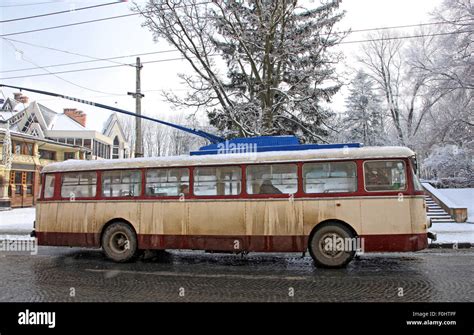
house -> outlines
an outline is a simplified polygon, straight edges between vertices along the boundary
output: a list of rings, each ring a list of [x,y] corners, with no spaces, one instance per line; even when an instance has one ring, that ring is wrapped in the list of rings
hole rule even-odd
[[[40,182],[39,173],[42,167],[52,162],[70,159],[117,159],[130,157],[131,152],[122,128],[116,114],[112,114],[105,123],[102,132],[97,131],[86,127],[87,115],[82,111],[72,108],[65,108],[62,113],[58,113],[35,101],[29,103],[28,97],[16,92],[13,99],[7,98],[0,107],[0,208],[19,207],[26,207],[34,205],[39,194]]]

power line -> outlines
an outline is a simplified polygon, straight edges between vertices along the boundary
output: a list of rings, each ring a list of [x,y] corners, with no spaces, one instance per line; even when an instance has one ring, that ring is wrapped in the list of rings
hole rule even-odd
[[[114,61],[106,59],[91,56],[74,52],[58,49],[50,47],[43,46],[36,44],[31,43],[3,37],[0,37],[1,38],[8,41],[27,45],[35,47],[42,48],[50,50],[78,56],[87,58],[92,59],[96,61],[107,61],[112,63],[124,65],[133,66],[134,65]]]
[[[447,21],[439,21],[435,22],[427,23],[412,24],[406,25],[388,26],[373,28],[358,29],[352,30],[343,31],[335,32],[332,34],[347,33],[352,33],[365,32],[383,30],[410,28],[417,27],[434,25],[449,24],[454,24],[453,22]],[[460,23],[468,21],[468,22],[473,20],[467,19],[465,20],[460,20],[455,23]]]
[[[390,37],[374,39],[370,39],[354,41],[349,41],[341,42],[338,44],[364,43],[369,42],[387,40],[396,40],[416,38],[425,37],[430,37],[447,35],[452,34],[467,33],[474,32],[474,31],[458,31],[454,32],[439,33],[429,34],[415,35],[395,37]],[[52,72],[49,74],[60,74],[78,72],[96,70],[126,66],[130,64],[120,64],[118,65],[106,66],[90,68],[79,69],[73,70],[68,70],[57,72]],[[0,78],[0,80],[15,79],[34,77],[41,76],[50,75],[48,74],[33,74],[31,75],[26,75]],[[165,59],[143,62],[143,64],[158,63],[171,61],[184,60],[183,56],[178,58],[173,58]]]
[[[30,33],[43,31],[68,27],[98,22],[116,19],[134,16],[140,15],[143,13],[131,13],[129,14],[125,14],[116,16],[112,16],[103,18],[79,22],[67,24],[55,26],[36,29],[30,30],[11,33],[0,35],[0,37],[4,37],[17,35]],[[212,4],[212,0],[207,2],[193,4],[195,5],[199,5]],[[176,8],[188,7],[192,5],[184,5],[180,6],[173,7]],[[166,8],[161,10],[167,10]]]
[[[30,60],[26,57],[25,58],[24,52],[16,47],[13,42],[8,41],[15,50],[17,52],[22,55],[22,59],[35,66],[42,69],[47,72],[49,73],[47,74],[53,75],[59,79],[72,85],[86,90],[94,92],[103,94],[116,95],[115,93],[111,93],[92,89],[75,83],[59,76],[55,73],[53,73],[48,70],[43,68],[39,65]]]
[[[0,8],[18,7],[30,6],[46,4],[55,4],[62,3],[59,1],[45,1],[47,2],[33,3],[22,4],[8,5],[1,5]]]
[[[121,18],[135,16],[143,13],[131,13],[122,15],[114,16],[91,20],[78,22],[74,23],[55,26],[23,31],[11,33],[0,35],[0,37],[12,36],[17,35],[48,30],[57,29],[73,26],[110,20]],[[421,26],[435,25],[442,24],[452,24],[452,22],[435,22],[431,23],[424,23],[407,25],[393,26],[389,27],[371,28],[354,30],[342,31],[336,33],[346,33],[363,32],[380,30],[391,29],[396,29],[412,27]],[[61,13],[70,12],[68,11],[62,11],[60,12],[55,12],[46,14],[23,18],[18,18],[20,19],[24,19],[37,17],[49,15],[53,15]],[[202,5],[214,3],[211,1],[200,3],[194,5]],[[191,5],[184,5],[180,6],[176,6],[175,8],[179,8],[193,6]],[[77,9],[76,10],[86,9],[96,7],[94,6],[90,6]],[[95,6],[103,6],[111,4],[118,4],[116,3],[112,3],[97,5]],[[18,19],[13,19],[12,20],[0,21],[0,23],[7,22]],[[161,10],[168,10],[168,8],[164,8]]]
[[[61,14],[65,13],[69,13],[78,11],[90,9],[100,7],[112,5],[120,4],[123,2],[121,2],[117,1],[108,3],[76,8],[74,8],[69,10],[65,10],[48,13],[30,16],[11,19],[5,20],[0,21],[0,23],[4,23],[13,22],[31,19]]]
[[[127,17],[139,15],[139,13],[129,13],[131,14],[127,14],[109,17],[98,19],[86,21],[84,21],[68,24],[43,28],[35,29],[31,30],[12,33],[0,35],[0,37],[4,37],[9,36],[24,34],[35,32],[43,31],[62,28],[73,26],[103,21],[110,20]]]
[[[381,41],[392,40],[409,39],[413,38],[430,37],[449,35],[453,34],[466,33],[470,33],[474,32],[474,30],[467,30],[463,31],[457,31],[440,33],[426,34],[413,35],[396,37],[386,37],[371,39],[362,40],[350,41],[345,41],[338,43],[341,44],[364,43],[369,42]]]
[[[178,52],[178,50],[164,50],[162,51],[151,52],[145,53],[140,53],[121,56],[111,57],[107,58],[103,58],[96,60],[80,61],[76,62],[64,63],[50,65],[42,66],[42,68],[48,68],[65,66],[89,63],[124,58],[142,56],[150,55],[155,54],[167,53],[174,52]],[[34,70],[37,68],[35,67],[31,67],[29,68],[15,69],[3,71],[0,71],[0,73],[5,73],[18,72],[30,70]]]
[[[96,70],[126,66],[124,65],[112,65],[110,66],[106,66],[90,68],[86,68],[73,70],[69,70],[56,72],[51,72],[43,74],[38,74],[26,75],[10,77],[0,78],[0,80],[15,79],[26,78],[43,76],[70,73],[87,71]],[[185,58],[182,57],[178,58],[174,58],[158,60],[143,62],[143,64],[159,63],[164,62],[174,61],[181,60],[185,60],[183,59]]]

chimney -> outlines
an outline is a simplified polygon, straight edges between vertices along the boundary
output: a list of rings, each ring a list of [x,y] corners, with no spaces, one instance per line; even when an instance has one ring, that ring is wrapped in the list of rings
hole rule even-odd
[[[24,104],[28,104],[29,98],[21,93],[22,92],[18,92],[14,93],[14,100],[18,101],[19,102]]]
[[[86,114],[82,111],[78,110],[75,108],[64,108],[64,114],[75,121],[80,124],[84,127],[86,126]]]

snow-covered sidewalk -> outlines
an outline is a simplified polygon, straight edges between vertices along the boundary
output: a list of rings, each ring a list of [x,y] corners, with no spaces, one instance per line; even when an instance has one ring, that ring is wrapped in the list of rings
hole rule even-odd
[[[436,189],[440,193],[451,202],[455,204],[459,207],[463,207],[467,208],[467,213],[468,215],[467,222],[474,223],[474,188],[463,188],[459,189]]]
[[[0,235],[10,234],[13,235],[29,235],[33,229],[33,226],[35,218],[35,208],[22,208],[6,211],[0,211]]]
[[[22,209],[16,209],[9,211],[0,211],[0,235],[29,235],[33,228],[33,223],[35,219],[35,208],[24,208]],[[469,243],[474,244],[474,224],[470,223],[434,223],[430,231],[437,233],[438,237],[436,243]]]
[[[437,233],[437,241],[434,243],[469,243],[474,244],[474,224],[470,223],[434,223],[432,227],[429,231]]]

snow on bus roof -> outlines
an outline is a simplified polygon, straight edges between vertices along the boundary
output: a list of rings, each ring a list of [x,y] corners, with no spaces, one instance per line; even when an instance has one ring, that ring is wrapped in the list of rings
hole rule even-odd
[[[96,170],[123,169],[132,168],[167,167],[190,166],[208,165],[265,163],[286,162],[305,160],[315,160],[313,161],[332,159],[336,160],[374,158],[394,158],[409,157],[415,154],[412,150],[406,147],[364,147],[360,148],[322,149],[295,151],[241,153],[210,155],[204,155],[192,156],[188,155],[121,159],[83,160],[70,160],[50,164],[44,167],[42,173]]]

